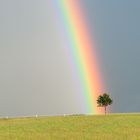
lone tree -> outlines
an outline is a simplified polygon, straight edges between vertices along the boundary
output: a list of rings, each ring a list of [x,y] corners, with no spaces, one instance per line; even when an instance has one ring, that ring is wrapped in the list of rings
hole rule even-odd
[[[97,100],[98,107],[104,107],[105,109],[105,115],[106,113],[106,108],[107,106],[112,104],[113,102],[113,101],[107,93],[103,93],[105,94],[99,96]]]

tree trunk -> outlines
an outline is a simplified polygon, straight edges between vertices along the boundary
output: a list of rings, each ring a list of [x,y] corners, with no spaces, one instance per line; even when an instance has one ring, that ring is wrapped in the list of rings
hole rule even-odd
[[[106,114],[106,105],[105,107],[105,116]]]

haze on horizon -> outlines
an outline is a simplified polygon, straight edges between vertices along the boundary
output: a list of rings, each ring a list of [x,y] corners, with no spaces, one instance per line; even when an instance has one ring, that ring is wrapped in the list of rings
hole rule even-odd
[[[46,0],[1,0],[0,3],[0,77],[0,116],[19,116],[40,114],[43,115],[70,114],[85,113],[85,108],[83,105],[83,98],[76,92],[75,87],[70,70],[70,66],[68,65],[66,53],[62,45],[62,41],[56,27],[57,23],[54,22]],[[102,76],[104,82],[106,86],[105,92],[110,93],[114,101],[112,107],[112,112],[140,112],[140,104],[139,100],[140,96],[140,74],[139,76],[140,68],[140,54],[139,56],[140,48],[140,1],[136,0],[119,0],[115,1],[93,0],[80,0],[85,10],[88,24],[93,34],[92,35],[96,41],[96,46],[98,51]]]

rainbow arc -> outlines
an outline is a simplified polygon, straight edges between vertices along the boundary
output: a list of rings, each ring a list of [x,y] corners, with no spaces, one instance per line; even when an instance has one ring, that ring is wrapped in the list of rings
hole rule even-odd
[[[65,46],[69,55],[69,57],[71,62],[71,66],[74,72],[76,79],[75,79],[78,83],[80,89],[79,91],[82,97],[83,95],[85,99],[86,113],[88,113],[97,114],[102,113],[102,109],[98,108],[96,103],[97,97],[102,91],[103,90],[103,86],[100,73],[99,67],[98,65],[97,52],[96,52],[94,40],[91,39],[90,32],[88,29],[88,25],[86,24],[86,20],[84,14],[85,14],[83,9],[78,0],[59,0],[52,3],[57,5],[56,12],[58,14],[56,15],[60,17],[62,30],[61,34],[64,33]]]

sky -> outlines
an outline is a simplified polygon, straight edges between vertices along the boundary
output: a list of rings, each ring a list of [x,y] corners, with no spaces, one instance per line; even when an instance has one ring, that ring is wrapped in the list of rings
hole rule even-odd
[[[106,91],[112,95],[114,100],[113,107],[113,112],[140,112],[140,104],[139,100],[140,96],[140,85],[139,87],[140,79],[139,73],[140,69],[140,54],[139,56],[140,48],[140,26],[139,28],[140,22],[140,0],[111,0],[113,1],[105,0],[107,1],[102,0],[98,1],[99,0],[89,0],[83,2],[88,12],[87,16],[89,20],[89,24],[95,35],[96,39],[97,46],[100,53],[100,57],[102,74],[106,87]]]
[[[52,10],[49,6],[46,0],[1,0],[0,3],[0,77],[0,116],[25,116],[38,114],[43,115],[73,114],[84,113],[81,96],[76,93],[75,87],[67,60],[67,56],[63,47],[61,38],[57,30],[57,23],[55,23],[52,14]],[[113,1],[105,0],[79,0],[85,10],[87,23],[91,31],[91,36],[96,42],[96,47],[98,51],[98,56],[100,63],[101,74],[105,85],[105,92],[110,94],[114,101],[111,109],[113,113],[124,112],[140,112],[140,104],[139,100],[140,96],[139,92],[140,90],[140,78],[139,74],[140,70],[140,54],[139,56],[140,48],[140,35],[139,37],[140,29],[139,27],[140,23],[140,0],[111,0]]]

